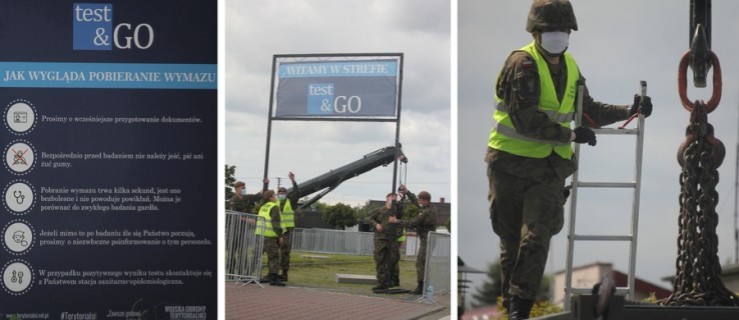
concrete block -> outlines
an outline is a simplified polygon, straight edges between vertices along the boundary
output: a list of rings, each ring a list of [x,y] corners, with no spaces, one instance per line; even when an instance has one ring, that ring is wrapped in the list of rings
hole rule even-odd
[[[336,273],[336,279],[337,283],[360,284],[376,284],[377,280],[375,275],[368,275],[346,274],[340,274]]]

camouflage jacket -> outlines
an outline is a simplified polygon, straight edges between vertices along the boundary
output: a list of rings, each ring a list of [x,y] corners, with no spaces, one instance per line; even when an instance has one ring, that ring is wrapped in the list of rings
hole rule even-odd
[[[497,81],[495,89],[497,96],[501,98],[515,128],[518,133],[535,139],[565,142],[570,141],[571,131],[563,127],[538,110],[540,91],[539,76],[535,60],[525,51],[514,51],[507,59]],[[541,159],[525,158],[489,148],[485,160],[495,168],[521,177],[540,181],[549,164],[554,168],[558,175],[564,179],[576,170],[575,161],[563,159],[554,153],[547,158]],[[583,100],[583,111],[601,127],[628,118],[630,106],[605,104],[594,100],[585,85]],[[560,63],[556,65],[549,64],[549,68],[558,98],[561,100],[566,84],[567,67],[564,59],[560,59]],[[580,79],[584,82],[585,78],[580,73]],[[585,120],[582,125],[588,125]]]
[[[271,222],[272,223],[272,227],[274,231],[278,236],[279,237],[281,237],[283,233],[283,229],[281,227],[281,215],[279,205],[274,205],[271,209],[269,213]]]
[[[286,201],[290,201],[291,207],[294,211],[298,208],[299,194],[299,189],[298,184],[294,181],[292,181],[292,187],[291,192],[287,194],[287,196],[285,200],[280,200],[280,210],[284,210],[285,205]]]
[[[245,196],[240,197],[237,195],[232,196],[228,203],[228,208],[231,210],[244,213],[255,214],[259,213],[254,209],[259,206],[262,196],[255,194],[248,194]]]
[[[390,239],[394,239],[398,237],[397,232],[397,224],[388,222],[391,215],[401,216],[401,214],[396,214],[395,209],[388,209],[383,205],[382,207],[376,208],[371,211],[369,215],[364,221],[369,224],[374,228],[376,224],[380,224],[383,228],[382,232],[375,231],[375,239],[385,240]]]
[[[414,229],[419,237],[422,239],[426,238],[429,231],[436,231],[436,214],[437,216],[436,208],[432,205],[424,207],[420,207],[416,195],[408,190],[407,195],[413,204],[419,207],[419,212],[415,217],[409,220],[400,220],[398,224],[402,227]]]

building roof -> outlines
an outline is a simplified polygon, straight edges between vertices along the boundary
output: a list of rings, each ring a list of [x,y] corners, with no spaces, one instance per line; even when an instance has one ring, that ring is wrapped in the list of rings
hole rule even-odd
[[[728,265],[721,266],[722,270],[721,276],[722,278],[726,278],[739,277],[739,264],[726,264]],[[669,275],[671,276],[667,276],[660,278],[662,280],[671,283],[675,280],[675,275]]]
[[[595,267],[606,267],[612,270],[613,279],[616,287],[624,287],[628,286],[628,275],[624,273],[612,268],[612,263],[596,261],[592,263],[575,267],[573,267],[573,272],[579,270]],[[671,291],[647,281],[643,280],[638,277],[635,278],[634,290],[637,292],[650,293],[654,292],[657,299],[661,299],[669,297],[671,293]],[[555,275],[564,273],[566,270],[562,270],[555,273]]]
[[[656,299],[663,299],[668,297],[671,295],[671,291],[636,277],[634,287],[635,285],[634,292],[652,293],[656,294],[655,295]],[[628,275],[621,272],[617,270],[613,270],[613,274],[614,282],[617,287],[624,287],[628,286]]]
[[[573,271],[584,269],[587,269],[592,267],[597,266],[612,268],[612,264],[613,263],[596,261],[591,263],[583,265],[577,266],[573,266]],[[561,270],[556,272],[555,271],[555,275],[565,273],[565,270]]]

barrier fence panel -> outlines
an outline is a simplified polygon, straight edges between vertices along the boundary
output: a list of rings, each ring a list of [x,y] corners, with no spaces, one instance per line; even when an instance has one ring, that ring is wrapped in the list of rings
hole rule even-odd
[[[405,246],[405,255],[409,257],[418,255],[418,251],[420,244],[420,239],[417,234],[413,232],[409,232],[406,237]]]
[[[427,258],[425,268],[424,283],[425,287],[423,297],[434,303],[434,295],[449,292],[451,285],[451,239],[450,234],[433,232],[429,232],[428,236],[427,253]]]
[[[374,235],[370,232],[360,232],[339,230],[321,229],[305,229],[297,228],[293,230],[292,241],[292,250],[298,250],[325,253],[347,254],[360,255],[372,255],[374,244],[373,239]]]
[[[260,282],[260,274],[262,266],[262,255],[264,248],[264,238],[258,235],[264,228],[264,218],[257,215],[243,213],[227,210],[226,221],[226,277],[227,281],[245,282],[243,284],[255,283],[261,286]]]

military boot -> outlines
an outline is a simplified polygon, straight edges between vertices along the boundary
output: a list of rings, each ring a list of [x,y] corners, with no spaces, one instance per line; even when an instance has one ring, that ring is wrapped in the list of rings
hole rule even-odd
[[[508,314],[508,319],[512,320],[529,319],[530,312],[533,306],[533,300],[529,300],[523,299],[517,296],[511,296],[509,301],[510,307]]]
[[[272,275],[271,273],[269,277],[270,279],[270,283],[269,281],[270,286],[278,286],[282,287],[286,286],[286,284],[278,279],[278,274],[274,273]]]
[[[288,280],[288,270],[284,268],[282,274],[278,275],[278,279],[282,281],[287,282]]]
[[[410,293],[415,294],[419,294],[417,295],[423,294],[424,290],[424,282],[422,281],[418,281],[418,286]]]
[[[378,292],[382,292],[386,291],[389,287],[386,284],[382,283],[377,283],[379,284],[372,288],[372,291],[376,293]]]

